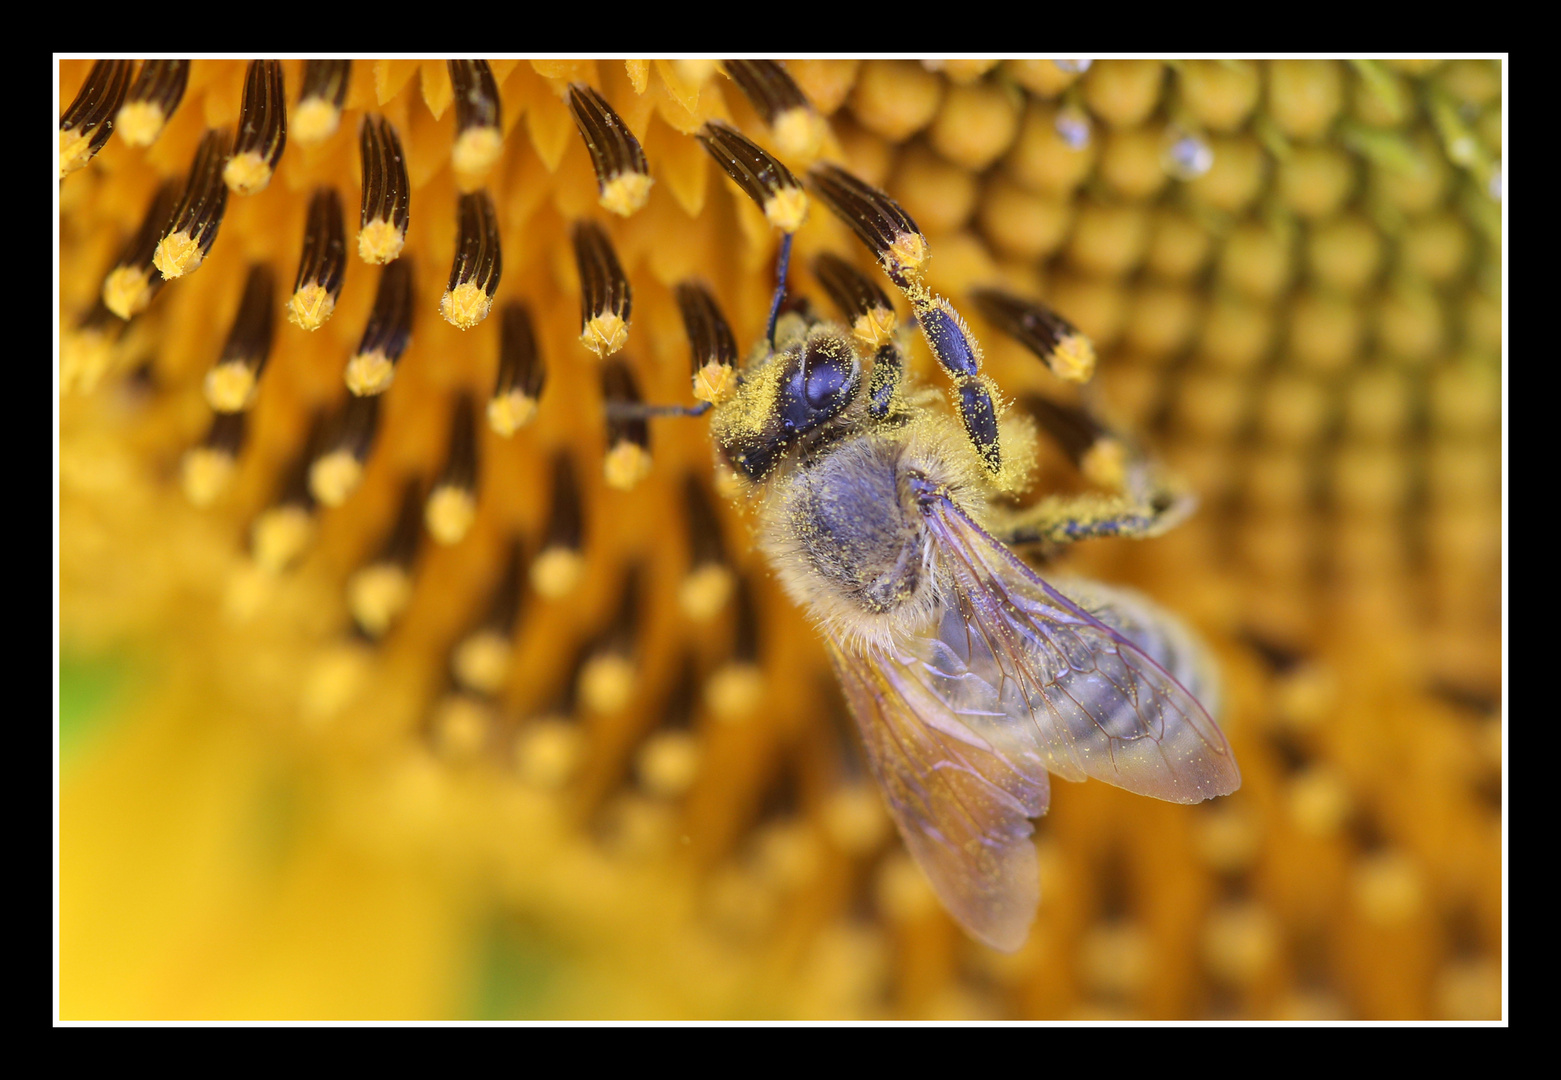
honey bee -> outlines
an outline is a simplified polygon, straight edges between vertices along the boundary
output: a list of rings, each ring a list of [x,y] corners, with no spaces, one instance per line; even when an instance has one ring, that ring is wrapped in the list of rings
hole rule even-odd
[[[997,497],[1024,487],[1029,428],[999,421],[995,384],[980,374],[980,346],[951,304],[919,283],[926,241],[890,196],[827,164],[810,173],[811,188],[870,245],[888,276],[910,299],[918,328],[955,385],[952,417],[935,391],[915,386],[904,368],[905,334],[880,334],[869,352],[861,333],[803,310],[780,315],[791,239],[787,235],[767,334],[707,405],[683,413],[710,413],[715,452],[754,508],[756,539],[777,578],[818,627],[865,745],[868,759],[900,834],[946,909],[974,938],[1005,952],[1022,946],[1040,900],[1032,821],[1048,810],[1051,774],[1074,781],[1089,777],[1171,802],[1194,803],[1237,790],[1241,778],[1231,748],[1199,697],[1214,694],[1203,653],[1182,624],[1136,593],[1085,581],[1041,577],[1009,544],[1060,543],[1100,535],[1156,536],[1185,516],[1192,503],[1148,461],[1082,411],[1051,406],[1093,445],[1116,448],[1096,470],[1115,478],[1118,496],[1043,500],[1027,511],[1007,510]],[[996,319],[1050,334],[1051,351],[1079,351],[1083,339],[1054,314],[995,293],[982,298]],[[837,259],[820,266],[819,278],[852,315],[887,300],[875,285]],[[685,305],[700,386],[698,324]],[[739,137],[724,127],[715,134],[727,148]]]

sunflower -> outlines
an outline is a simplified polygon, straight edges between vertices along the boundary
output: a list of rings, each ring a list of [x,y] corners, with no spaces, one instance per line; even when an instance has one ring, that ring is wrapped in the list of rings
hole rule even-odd
[[[1501,61],[810,60],[60,61],[59,314],[60,693],[59,1006],[63,1018],[1499,1018],[1503,1011]],[[791,289],[823,310],[842,274],[878,273],[852,231],[794,190],[718,164],[749,146],[799,176],[828,161],[893,194],[929,244],[928,283],[967,315],[1010,408],[1078,395],[968,299],[983,285],[1045,300],[1094,343],[1097,404],[1186,477],[1203,504],[1190,522],[1156,541],[1096,540],[1067,554],[1067,570],[1137,586],[1200,628],[1223,674],[1223,723],[1244,771],[1240,793],[1196,808],[1155,804],[1099,784],[1059,785],[1037,837],[1043,904],[1027,945],[1007,956],[965,939],[904,853],[865,773],[818,636],[775,585],[717,477],[703,421],[607,419],[606,403],[714,397],[768,317],[780,231],[796,232]],[[1045,452],[1041,488],[1083,486],[1061,452]]]

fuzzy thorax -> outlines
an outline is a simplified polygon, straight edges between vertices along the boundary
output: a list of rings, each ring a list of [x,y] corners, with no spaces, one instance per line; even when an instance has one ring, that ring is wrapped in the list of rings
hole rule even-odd
[[[760,542],[788,594],[807,611],[826,636],[847,650],[889,649],[932,628],[945,591],[940,565],[912,478],[926,479],[979,522],[986,512],[985,484],[962,431],[950,417],[928,413],[903,426],[883,428],[841,441],[825,453],[786,469],[770,483],[760,515]]]

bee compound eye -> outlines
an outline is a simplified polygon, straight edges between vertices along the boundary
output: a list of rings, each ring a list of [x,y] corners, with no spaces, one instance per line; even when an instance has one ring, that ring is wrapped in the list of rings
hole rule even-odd
[[[852,358],[849,352],[839,348],[838,343],[819,341],[808,344],[803,355],[803,389],[807,405],[820,411],[830,404],[846,387],[852,379]]]

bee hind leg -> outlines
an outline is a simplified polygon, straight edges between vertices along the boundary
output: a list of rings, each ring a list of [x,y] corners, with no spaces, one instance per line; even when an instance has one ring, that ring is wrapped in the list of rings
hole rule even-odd
[[[1142,538],[1158,536],[1183,521],[1196,506],[1196,499],[1180,482],[1126,438],[1114,431],[1085,407],[1061,404],[1038,395],[1025,398],[1023,405],[1062,448],[1084,476],[1106,490],[1102,493],[1050,496],[995,523],[994,535],[1013,546],[1062,545],[1085,539],[1107,536]]]
[[[1146,501],[1127,495],[1090,494],[1046,497],[1030,507],[995,520],[992,527],[993,536],[1011,546],[1063,545],[1086,539],[1113,536],[1144,538],[1160,535],[1184,520],[1195,506],[1196,501],[1191,495],[1160,492]]]

